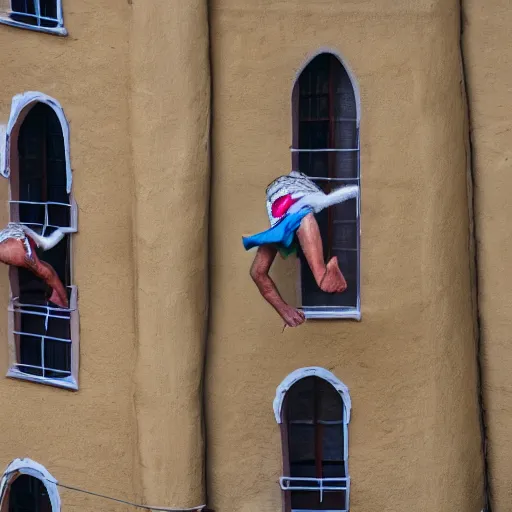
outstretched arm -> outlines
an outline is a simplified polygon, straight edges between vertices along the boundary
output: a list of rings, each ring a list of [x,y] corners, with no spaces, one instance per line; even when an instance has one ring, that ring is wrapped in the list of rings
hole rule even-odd
[[[279,293],[275,284],[269,275],[270,268],[277,254],[277,250],[271,246],[265,245],[259,247],[250,271],[250,275],[257,286],[261,294],[270,305],[272,305],[288,326],[293,327],[300,325],[305,321],[304,313],[290,306],[284,301]]]

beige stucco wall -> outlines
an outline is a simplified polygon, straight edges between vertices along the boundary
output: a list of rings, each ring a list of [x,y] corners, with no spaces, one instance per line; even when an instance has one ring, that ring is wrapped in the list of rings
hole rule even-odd
[[[203,348],[206,335],[207,305],[207,248],[209,191],[209,128],[210,92],[206,3],[201,0],[169,4],[168,0],[136,0],[133,4],[133,16],[131,41],[132,113],[131,125],[135,186],[134,235],[137,283],[138,353],[135,402],[137,417],[139,458],[145,502],[162,506],[191,507],[204,503],[204,452],[202,426],[202,392]]]
[[[135,345],[131,226],[131,201],[132,195],[129,130],[129,79],[128,44],[130,7],[125,0],[100,1],[65,0],[65,19],[70,37],[62,38],[0,25],[0,36],[2,80],[0,99],[0,116],[3,123],[8,119],[13,94],[29,90],[39,91],[56,98],[63,107],[70,124],[73,191],[79,207],[78,223],[79,232],[74,238],[74,280],[78,288],[81,325],[80,391],[77,393],[4,378],[7,368],[7,303],[9,294],[7,267],[0,270],[0,359],[0,472],[14,458],[29,457],[42,464],[63,483],[115,496],[137,498],[138,480],[134,466],[136,424],[133,409]],[[67,511],[121,511],[121,507],[76,493],[62,491],[63,509]],[[0,179],[0,224],[7,222],[7,180]]]
[[[206,4],[201,0],[171,7],[167,1],[64,1],[64,15],[69,35],[66,39],[0,25],[2,81],[0,116],[7,121],[12,95],[28,90],[37,90],[56,98],[62,104],[71,127],[71,158],[74,171],[73,191],[79,206],[79,233],[75,236],[74,253],[75,282],[78,286],[81,323],[80,390],[76,393],[0,378],[0,467],[17,457],[29,457],[40,462],[62,483],[116,497],[158,506],[194,506],[205,502],[202,409],[203,350],[207,315],[207,243],[209,196],[209,98],[208,33]],[[64,510],[126,510],[124,506],[61,489]],[[6,268],[0,275],[0,308],[6,312],[9,291]],[[0,181],[1,222],[6,222],[8,182]],[[8,365],[6,343],[0,353],[0,373],[5,375]],[[0,322],[0,337],[7,339],[6,322]]]
[[[0,466],[25,455],[39,462],[63,483],[117,497],[158,506],[195,506],[204,502],[204,471],[202,405],[203,348],[207,315],[207,218],[209,203],[209,102],[208,29],[205,3],[199,1],[169,8],[168,2],[84,2],[65,0],[65,20],[70,36],[64,39],[0,26],[0,43],[5,50],[0,60],[4,77],[0,102],[0,113],[7,121],[12,95],[27,90],[39,90],[60,100],[71,125],[71,155],[74,172],[73,190],[79,206],[79,233],[75,238],[75,281],[78,286],[81,323],[80,390],[76,393],[0,378],[0,402],[4,405],[0,419]],[[64,510],[121,510],[127,507],[62,490]],[[7,308],[8,285],[6,268],[0,282],[0,307]],[[0,354],[0,373],[7,370],[7,346]],[[0,197],[6,202],[8,186],[0,181]],[[6,322],[0,322],[0,335],[6,339]]]
[[[218,0],[212,1],[213,103],[212,314],[208,356],[207,393],[209,497],[217,511],[280,510],[281,496],[277,481],[281,471],[280,435],[271,409],[276,386],[294,369],[316,365],[329,369],[350,388],[353,406],[349,453],[352,511],[481,511],[483,490],[478,419],[475,346],[471,302],[464,115],[465,99],[461,89],[459,41],[459,5],[455,0],[294,2]],[[290,170],[289,146],[291,142],[290,96],[296,71],[321,47],[331,48],[343,56],[359,82],[362,105],[362,321],[309,321],[302,328],[282,330],[280,319],[260,296],[247,275],[253,254],[244,252],[240,236],[262,230],[267,224],[264,203],[264,188],[273,178]],[[289,297],[293,297],[293,262],[279,262],[273,275]]]
[[[470,100],[475,186],[475,203],[479,280],[479,308],[481,324],[482,362],[484,402],[486,414],[490,487],[493,510],[499,512],[511,511],[512,488],[511,483],[512,461],[510,456],[512,449],[511,432],[512,382],[510,369],[512,357],[510,338],[510,282],[507,278],[512,261],[512,242],[510,224],[512,205],[510,200],[512,152],[510,132],[512,125],[509,109],[511,98],[512,76],[510,72],[512,49],[509,43],[512,14],[509,3],[502,0],[479,1],[464,0],[464,51]]]
[[[352,511],[402,511],[479,512],[482,506],[482,470],[476,396],[476,372],[471,295],[464,117],[465,100],[460,83],[458,4],[455,0],[303,1],[249,3],[242,0],[213,0],[211,13],[214,84],[211,327],[206,335],[209,176],[208,151],[210,104],[206,2],[199,0],[169,6],[168,0],[65,0],[65,21],[70,34],[66,39],[0,26],[2,79],[0,118],[7,119],[13,94],[36,89],[59,99],[70,122],[74,191],[79,207],[79,232],[75,238],[75,281],[79,288],[81,325],[80,391],[76,393],[0,378],[0,467],[16,457],[31,456],[64,483],[118,497],[163,506],[190,506],[205,502],[201,388],[204,340],[207,336],[207,447],[208,503],[219,511],[280,510],[280,435],[271,409],[276,386],[295,368],[316,365],[329,369],[349,387],[354,407],[349,439]],[[291,134],[290,95],[296,73],[321,46],[341,53],[359,82],[362,108],[362,322],[312,321],[297,330],[285,329],[247,276],[252,255],[242,251],[241,236],[266,227],[264,188],[276,175],[289,171]],[[123,506],[61,490],[64,511],[130,510]],[[288,297],[294,296],[294,263],[279,261],[273,274]],[[0,311],[8,306],[7,269],[0,276]],[[0,351],[0,375],[7,371],[7,347]],[[7,201],[7,181],[0,181],[0,201]],[[0,322],[0,338],[7,339],[6,322]],[[0,221],[8,221],[4,207]]]

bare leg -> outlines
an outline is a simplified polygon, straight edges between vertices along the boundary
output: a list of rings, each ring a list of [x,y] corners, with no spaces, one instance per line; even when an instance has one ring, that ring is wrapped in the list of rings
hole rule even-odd
[[[49,286],[52,288],[52,293],[49,299],[49,301],[63,308],[68,308],[68,300],[65,288],[53,267],[47,263],[39,260],[38,272],[34,272]]]
[[[329,262],[325,265],[321,236],[318,224],[313,214],[309,213],[302,221],[297,233],[300,245],[319,288],[325,292],[332,293],[340,293],[346,290],[347,285],[338,265],[337,257],[331,258]]]
[[[49,301],[63,308],[68,308],[68,301],[65,288],[53,267],[46,262],[40,260],[37,254],[34,241],[30,238],[29,239],[30,245],[32,249],[32,254],[30,258],[26,258],[29,268],[35,275],[41,279],[52,289],[52,293],[49,299]]]
[[[36,252],[33,241],[31,241],[32,254],[29,256],[23,240],[10,238],[0,244],[0,262],[13,266],[20,267],[28,269],[52,288],[52,294],[49,300],[63,308],[68,308],[68,302],[65,289],[56,272],[49,264],[40,261]]]
[[[276,257],[277,251],[274,247],[265,245],[259,247],[250,271],[250,275],[257,286],[261,294],[269,304],[271,304],[288,326],[293,327],[300,325],[305,321],[305,317],[303,313],[285,302],[279,293],[275,284],[269,275],[269,271],[272,264]]]

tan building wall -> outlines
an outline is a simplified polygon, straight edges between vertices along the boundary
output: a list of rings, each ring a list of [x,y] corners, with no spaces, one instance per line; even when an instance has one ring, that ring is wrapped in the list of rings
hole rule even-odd
[[[276,387],[293,369],[318,365],[330,370],[350,388],[352,400],[348,465],[352,479],[351,505],[353,511],[481,511],[483,503],[482,469],[478,420],[475,345],[471,304],[464,112],[466,102],[461,90],[458,1],[307,2],[245,2],[241,0],[215,0],[212,8],[213,100],[212,319],[208,356],[207,402],[209,495],[216,510],[281,510],[281,496],[277,481],[281,471],[280,434],[271,409]],[[273,178],[290,170],[291,118],[290,97],[296,74],[319,48],[330,48],[343,56],[359,83],[361,93],[362,197],[362,321],[308,321],[304,327],[282,331],[282,323],[251,282],[248,273],[252,255],[243,251],[241,235],[257,232],[267,225],[264,203],[264,188]],[[274,270],[274,278],[293,300],[294,263],[282,262]]]
[[[510,341],[510,289],[508,277],[512,262],[512,244],[510,224],[512,205],[510,199],[512,152],[510,132],[512,125],[510,110],[512,79],[510,68],[512,49],[509,44],[512,13],[509,2],[496,0],[485,2],[466,0],[464,4],[464,49],[471,109],[476,225],[478,243],[479,305],[481,332],[483,387],[487,429],[489,474],[492,505],[495,512],[511,511],[512,487],[510,483],[512,442],[511,437],[512,378],[510,369],[512,356]]]
[[[134,315],[134,280],[132,252],[132,186],[129,129],[129,59],[128,47],[130,8],[126,2],[65,0],[65,20],[70,36],[63,38],[0,26],[2,81],[0,99],[0,115],[4,123],[9,116],[12,96],[28,90],[40,91],[58,99],[70,124],[73,191],[79,207],[78,221],[79,231],[74,240],[74,279],[79,291],[80,333],[80,391],[76,393],[0,377],[0,432],[0,471],[14,458],[29,457],[44,465],[56,478],[67,484],[115,496],[138,497],[137,465],[134,450],[137,430],[133,408],[133,378],[136,353]],[[64,511],[120,511],[121,507],[63,490],[61,494]],[[4,319],[0,324],[0,337],[5,340],[9,285],[5,267],[0,273],[0,313]],[[1,223],[7,222],[8,181],[4,179],[0,181]],[[8,366],[6,342],[0,350],[0,375],[5,375]]]
[[[208,176],[209,104],[208,30],[205,5],[200,1],[169,9],[168,2],[82,2],[66,0],[64,10],[69,35],[66,39],[0,26],[0,42],[6,50],[1,59],[4,76],[0,106],[2,116],[8,120],[11,96],[29,89],[43,92],[59,100],[71,125],[71,155],[74,172],[73,191],[79,206],[79,231],[74,246],[75,283],[78,287],[81,324],[80,390],[76,393],[0,378],[0,399],[4,406],[0,421],[0,466],[25,455],[41,463],[62,483],[125,499],[162,506],[193,506],[204,502],[201,388],[206,320]],[[125,510],[123,506],[63,490],[64,510]],[[4,311],[8,305],[7,271],[1,279]],[[1,371],[7,371],[7,346],[0,355]],[[7,200],[8,182],[0,182],[2,199]],[[180,37],[186,27],[196,32]],[[1,335],[6,337],[6,324],[1,322]]]
[[[76,393],[0,378],[0,466],[25,455],[39,462],[63,483],[130,500],[162,506],[191,506],[205,502],[206,469],[209,505],[219,511],[281,510],[281,446],[271,404],[278,384],[295,368],[317,365],[330,370],[349,387],[353,403],[349,451],[352,511],[481,511],[483,499],[475,346],[472,315],[466,165],[465,99],[461,86],[458,1],[448,0],[251,3],[240,0],[215,0],[211,5],[209,34],[206,5],[202,0],[170,5],[167,0],[64,1],[67,39],[0,26],[3,78],[0,117],[7,120],[12,95],[34,89],[59,99],[70,123],[74,194],[79,206],[79,229],[74,246],[81,325],[80,390]],[[283,331],[278,317],[258,294],[248,275],[252,255],[244,252],[240,237],[265,227],[264,188],[275,176],[290,171],[291,91],[297,73],[320,48],[329,48],[342,56],[358,81],[361,96],[362,192],[362,321],[309,321],[301,329]],[[211,231],[211,277],[207,276],[210,108],[209,41],[213,68],[213,177]],[[61,490],[63,510],[133,510],[124,506]],[[273,274],[287,297],[294,298],[295,264],[288,260],[277,264]],[[206,385],[207,454],[203,446],[202,375],[206,337],[208,341]],[[0,277],[0,308],[8,309],[7,270]],[[206,332],[208,279],[211,289],[210,329]],[[0,351],[0,372],[7,371],[7,350]],[[7,201],[8,185],[0,180],[0,200]],[[6,323],[0,322],[0,336],[7,340]]]
[[[138,422],[138,449],[145,503],[189,507],[204,504],[204,457],[202,413],[203,346],[206,338],[209,183],[209,137],[210,91],[207,12],[205,0],[194,0],[170,6],[168,0],[134,2],[131,44],[132,98],[132,138],[135,197],[134,234],[137,284],[138,358],[135,376],[136,385],[135,406]]]

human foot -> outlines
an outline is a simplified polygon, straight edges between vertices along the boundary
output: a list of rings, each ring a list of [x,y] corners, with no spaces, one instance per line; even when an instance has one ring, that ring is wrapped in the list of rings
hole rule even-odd
[[[336,255],[329,260],[326,266],[326,270],[319,284],[320,289],[325,292],[330,293],[341,293],[345,291],[347,287],[347,284],[343,275],[339,268],[338,261]]]

